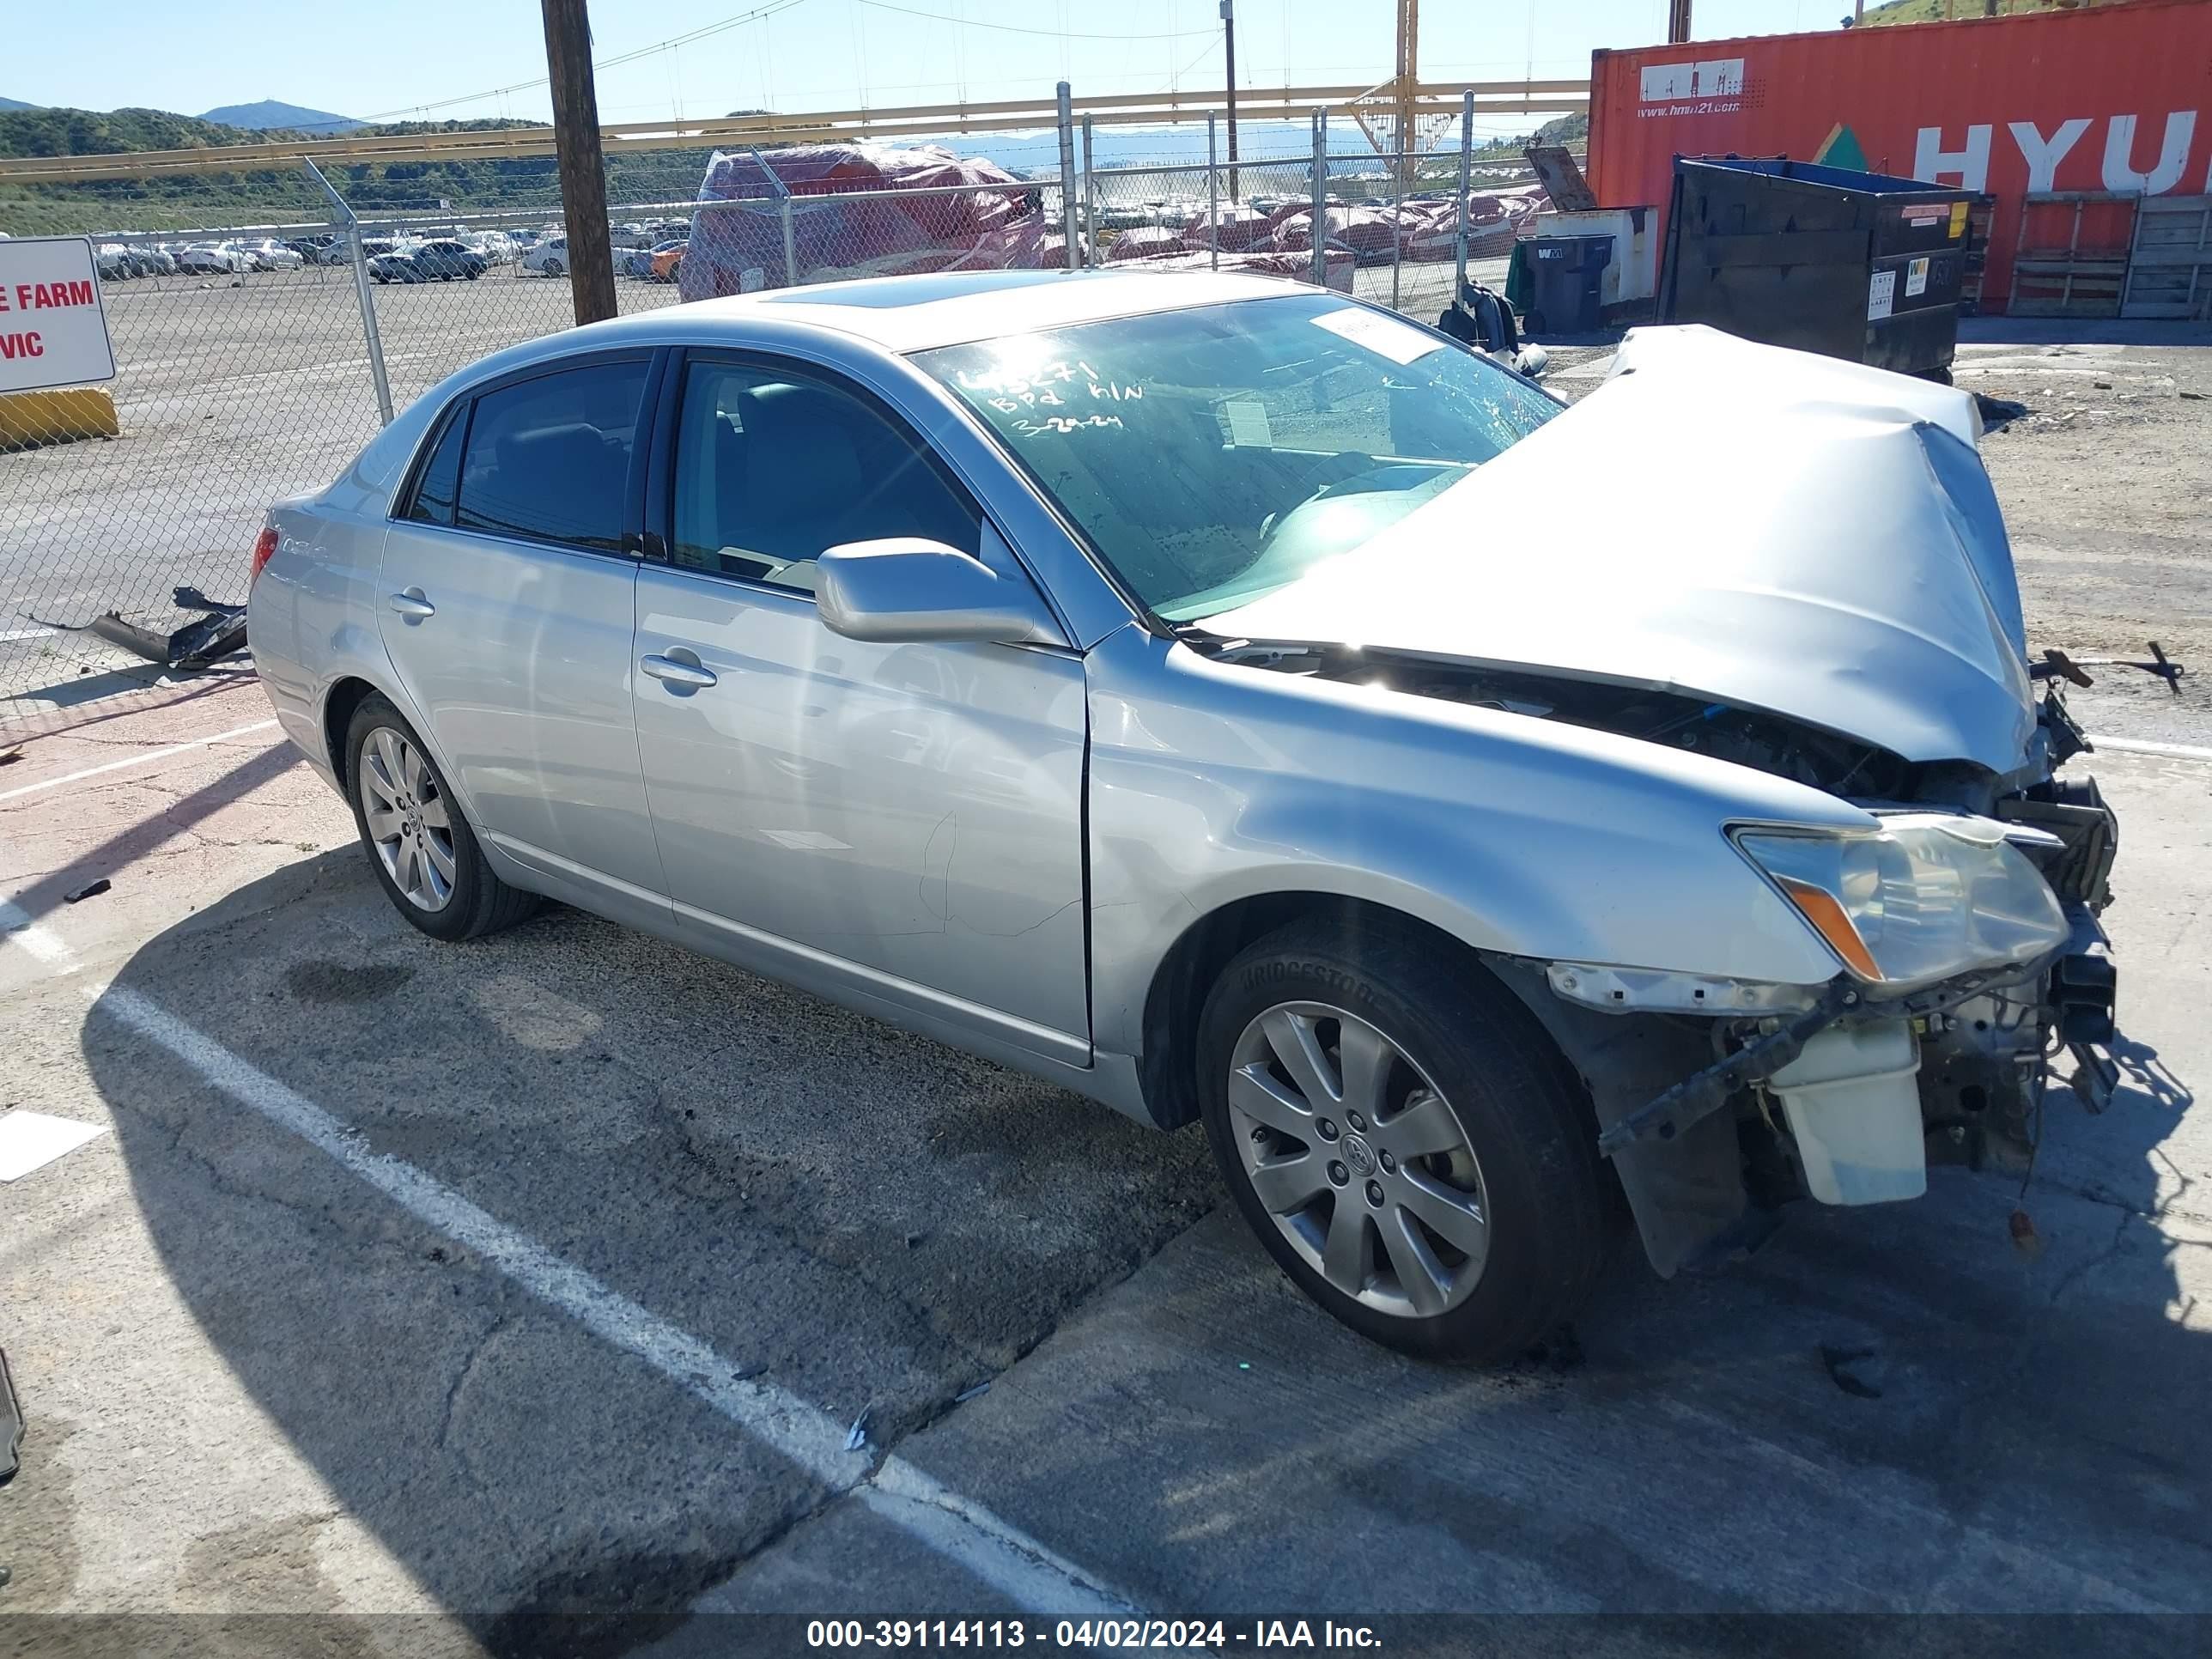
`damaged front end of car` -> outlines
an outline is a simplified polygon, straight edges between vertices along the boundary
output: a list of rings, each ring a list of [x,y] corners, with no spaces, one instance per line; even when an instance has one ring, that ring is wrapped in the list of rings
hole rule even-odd
[[[1779,984],[1715,975],[1703,941],[1700,975],[1625,954],[1611,961],[1487,957],[1581,1072],[1654,1265],[1664,1274],[1756,1243],[1792,1199],[1851,1206],[1918,1195],[1929,1161],[2024,1163],[2035,1144],[2051,1077],[2063,1074],[2092,1112],[2112,1097],[2115,973],[2098,918],[2108,902],[2118,826],[2093,778],[2059,776],[2090,745],[2067,709],[2061,684],[2086,679],[2062,653],[2032,663],[2011,551],[1966,394],[1691,328],[1632,331],[1605,386],[1351,559],[1220,618],[1224,658],[1606,733],[1801,784],[1865,817],[1852,830],[1740,818],[1718,823],[1753,881],[1786,902],[1835,964],[1826,982]],[[2154,648],[2149,672],[2181,673]]]
[[[2054,771],[1966,805],[1892,797],[1860,799],[1879,827],[1869,834],[1814,834],[1757,823],[1729,826],[1733,845],[1835,954],[1839,972],[1824,985],[1771,984],[1586,963],[1493,962],[1578,1066],[1596,1109],[1600,1150],[1614,1162],[1653,1264],[1662,1273],[1713,1264],[1762,1241],[1791,1200],[1849,1206],[1911,1199],[1923,1194],[1930,1162],[2024,1166],[2040,1139],[2047,1091],[2062,1076],[2087,1110],[2101,1113],[2113,1092],[2117,975],[2100,915],[2109,902],[2118,823],[2092,777],[2062,781]],[[2067,758],[2087,747],[2053,687],[2038,715],[2051,754]],[[1867,764],[1956,796],[1959,775],[1921,774],[1890,757]]]

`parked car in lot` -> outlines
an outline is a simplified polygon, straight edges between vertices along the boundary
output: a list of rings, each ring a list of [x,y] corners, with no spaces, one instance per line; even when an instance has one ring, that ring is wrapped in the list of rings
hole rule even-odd
[[[682,259],[689,246],[688,239],[678,239],[665,243],[653,252],[649,273],[653,280],[672,283],[678,281]]]
[[[556,234],[549,236],[526,250],[520,258],[520,265],[522,270],[546,276],[557,277],[566,274],[569,266],[568,245],[565,236]]]
[[[367,267],[371,278],[377,283],[409,284],[423,283],[428,279],[409,253],[402,250],[389,250],[367,258]]]
[[[665,240],[652,246],[625,251],[617,254],[616,259],[617,274],[644,279],[670,280],[663,272],[665,269],[672,268],[673,258],[679,256],[686,244],[683,240]]]
[[[263,239],[238,245],[239,250],[246,257],[252,269],[265,271],[301,269],[305,262],[301,253],[283,243],[271,239]]]
[[[483,255],[454,239],[435,239],[403,245],[398,252],[409,258],[427,281],[476,280],[484,274],[489,266]]]
[[[206,275],[225,275],[242,273],[250,269],[251,262],[244,253],[228,244],[204,242],[187,246],[175,255],[179,271]]]
[[[329,489],[276,505],[255,550],[250,619],[261,677],[289,738],[349,800],[375,880],[416,928],[455,941],[519,921],[544,894],[799,984],[1171,1128],[1201,1122],[1237,1207],[1286,1274],[1339,1319],[1412,1352],[1482,1360],[1516,1354],[1571,1316],[1607,1258],[1621,1197],[1662,1274],[1752,1243],[1792,1201],[1852,1206],[1918,1195],[1928,1158],[2033,1132],[2054,1054],[2109,1093],[2112,975],[2098,928],[2116,830],[2091,781],[2056,775],[2083,744],[2053,684],[2038,701],[2009,549],[1965,392],[1688,327],[1632,332],[1608,380],[1573,408],[1434,331],[1328,291],[1240,276],[1012,271],[866,281],[699,302],[517,345],[450,378],[392,422]]]

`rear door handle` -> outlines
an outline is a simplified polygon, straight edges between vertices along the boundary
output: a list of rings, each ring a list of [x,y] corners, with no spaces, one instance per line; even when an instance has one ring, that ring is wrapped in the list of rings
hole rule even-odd
[[[410,622],[417,622],[435,615],[435,607],[427,599],[419,588],[410,588],[390,596],[389,604],[392,610]]]
[[[718,684],[718,677],[711,671],[698,664],[664,655],[647,655],[641,659],[640,666],[644,674],[674,686],[689,690],[712,687]]]

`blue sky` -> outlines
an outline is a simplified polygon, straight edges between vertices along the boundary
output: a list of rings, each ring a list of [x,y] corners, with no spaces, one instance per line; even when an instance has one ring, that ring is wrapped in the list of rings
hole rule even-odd
[[[440,104],[438,117],[549,115],[542,86],[447,104],[544,75],[538,0],[390,0],[343,10],[285,0],[105,0],[101,6],[13,6],[0,94],[38,103],[101,108],[135,104],[189,112],[269,97],[364,117]],[[599,104],[607,122],[719,114],[739,106],[816,109],[1027,96],[1063,77],[1091,94],[1221,84],[1216,0],[1120,0],[1106,8],[1065,0],[896,0],[905,13],[868,0],[797,0],[781,13],[600,72]],[[1592,47],[1644,46],[1663,40],[1667,0],[1431,0],[1422,14],[1422,74],[1431,80],[1583,76]],[[1390,0],[1237,0],[1240,85],[1377,81],[1389,73],[1394,13]],[[596,56],[604,58],[708,27],[763,3],[763,0],[593,0]],[[1697,0],[1697,32],[1702,38],[1834,27],[1848,0]],[[985,24],[1046,31],[1031,36]]]

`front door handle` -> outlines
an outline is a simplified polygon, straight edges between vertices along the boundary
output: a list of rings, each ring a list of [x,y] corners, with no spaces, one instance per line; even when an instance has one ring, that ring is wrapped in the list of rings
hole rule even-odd
[[[708,688],[716,685],[719,678],[713,672],[698,664],[665,655],[647,655],[641,659],[640,667],[645,674],[675,687],[690,690]]]
[[[412,623],[435,615],[435,607],[427,599],[419,587],[412,587],[390,596],[389,604],[392,610]]]

